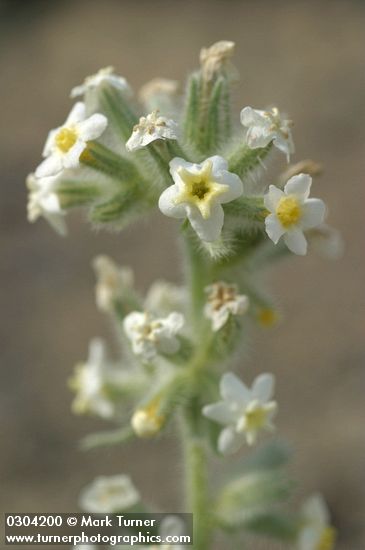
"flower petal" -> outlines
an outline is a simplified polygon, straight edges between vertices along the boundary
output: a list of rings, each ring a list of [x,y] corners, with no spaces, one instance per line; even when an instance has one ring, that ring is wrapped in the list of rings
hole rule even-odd
[[[325,203],[320,199],[315,198],[311,198],[306,200],[302,207],[302,216],[300,222],[301,227],[307,229],[315,227],[319,225],[323,222],[325,216],[326,208]]]
[[[244,435],[237,433],[232,427],[228,427],[221,431],[218,441],[218,449],[221,453],[225,455],[234,453],[241,447],[244,442]]]
[[[162,213],[168,216],[176,218],[185,218],[187,215],[186,207],[182,204],[176,205],[175,203],[175,199],[179,193],[179,190],[176,184],[171,186],[164,190],[159,199],[158,206]]]
[[[252,387],[252,398],[256,399],[262,403],[266,403],[272,397],[274,390],[274,375],[267,373],[265,373],[258,376],[254,381]]]
[[[269,188],[268,192],[264,196],[264,204],[267,209],[272,213],[275,213],[277,205],[282,197],[286,194],[280,189],[274,185],[270,185]]]
[[[222,157],[218,155],[215,155],[205,160],[207,161],[211,161],[212,163],[212,169],[213,173],[223,171],[228,171],[228,162]]]
[[[35,172],[35,177],[40,178],[55,175],[61,171],[63,167],[62,159],[59,154],[55,153],[45,159],[37,168]]]
[[[312,178],[307,174],[302,173],[294,176],[289,179],[284,188],[285,193],[289,195],[296,195],[299,199],[303,201],[307,199],[309,195],[312,182]]]
[[[202,411],[203,415],[212,420],[221,424],[226,425],[233,424],[236,420],[236,414],[225,400],[217,403],[207,405],[203,407]]]
[[[224,212],[222,207],[220,204],[216,204],[212,209],[209,218],[204,219],[198,209],[189,205],[186,206],[187,215],[192,226],[198,235],[200,239],[209,242],[216,241],[220,236],[224,221]]]
[[[276,244],[277,244],[281,236],[285,233],[285,229],[280,222],[275,214],[269,214],[265,219],[265,226],[266,232],[271,240]]]
[[[243,184],[240,178],[236,174],[226,171],[222,171],[217,174],[213,173],[214,180],[218,183],[229,186],[229,189],[225,193],[220,196],[218,200],[222,204],[229,202],[239,197],[243,194]]]
[[[108,122],[107,118],[104,115],[96,113],[78,124],[78,128],[80,131],[80,137],[85,141],[93,140],[98,138],[105,130],[107,126]]]
[[[68,126],[76,124],[84,120],[86,116],[86,108],[84,103],[82,102],[77,102],[73,107],[70,112],[63,126]]]
[[[229,372],[224,374],[221,379],[220,384],[220,392],[223,399],[231,403],[235,403],[240,406],[244,407],[249,401],[251,397],[251,392],[239,378],[233,373]]]
[[[240,120],[242,125],[246,127],[248,127],[254,125],[259,125],[263,124],[264,120],[262,116],[263,111],[257,110],[254,109],[248,106],[244,108],[243,108],[240,114]]]
[[[79,165],[79,160],[82,153],[85,149],[87,145],[83,140],[79,139],[71,149],[67,153],[62,156],[62,161],[65,168],[77,168]]]
[[[302,230],[299,228],[293,228],[285,234],[284,239],[285,243],[289,249],[294,253],[300,255],[305,255],[307,252],[307,241],[304,235]]]

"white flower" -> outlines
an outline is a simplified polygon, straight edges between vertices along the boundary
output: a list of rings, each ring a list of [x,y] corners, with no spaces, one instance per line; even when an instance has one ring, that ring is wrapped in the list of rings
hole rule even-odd
[[[177,157],[170,162],[170,172],[175,183],[162,193],[159,200],[159,208],[165,215],[183,219],[187,216],[193,228],[201,239],[205,241],[216,241],[220,236],[224,221],[224,212],[221,204],[229,202],[239,197],[243,192],[243,184],[237,175],[228,171],[228,162],[220,156],[214,156],[207,159],[201,164],[194,164]]]
[[[114,68],[110,66],[105,68],[100,69],[96,74],[86,77],[83,84],[79,85],[75,87],[71,90],[70,97],[73,98],[84,95],[87,91],[93,89],[106,82],[123,93],[129,97],[132,95],[131,89],[125,78],[114,74]]]
[[[91,513],[114,513],[124,511],[136,505],[140,501],[140,496],[133,484],[129,476],[125,475],[116,475],[107,477],[103,476],[98,477],[89,485],[84,488],[80,493],[79,504],[84,511]]]
[[[100,255],[95,258],[93,262],[93,266],[97,276],[96,293],[96,302],[99,309],[103,311],[109,312],[113,310],[114,302],[125,293],[132,289],[134,280],[133,271],[129,268],[119,268],[112,259],[104,255]]]
[[[208,294],[204,312],[207,318],[211,319],[213,331],[218,331],[225,325],[230,315],[243,315],[248,310],[249,304],[249,300],[247,296],[238,294],[236,285],[230,285],[224,282],[220,281],[205,288],[206,293]]]
[[[283,235],[284,241],[288,248],[294,253],[301,255],[305,255],[307,251],[307,241],[302,231],[316,227],[322,223],[325,215],[325,205],[322,200],[314,198],[308,199],[312,182],[312,178],[306,173],[291,177],[282,190],[270,184],[269,191],[264,197],[264,202],[265,206],[270,213],[265,220],[266,231],[271,240],[276,244]]]
[[[177,129],[177,123],[172,120],[158,114],[158,110],[156,110],[146,116],[141,117],[138,124],[134,126],[132,134],[126,144],[126,149],[131,152],[138,150],[148,145],[155,140],[178,140]]]
[[[311,230],[308,233],[310,247],[317,255],[326,259],[335,260],[341,258],[344,252],[345,244],[340,231],[326,224],[323,224]]]
[[[87,146],[88,141],[97,139],[104,131],[107,125],[107,120],[105,116],[100,114],[94,114],[90,117],[86,117],[85,103],[77,102],[72,109],[64,124],[60,127],[50,131],[43,152],[44,161],[38,167],[35,173],[37,177],[41,177],[55,175],[65,168],[75,168],[79,166],[79,160],[81,155]]]
[[[241,121],[242,125],[248,128],[246,137],[249,148],[253,149],[266,147],[272,140],[275,147],[286,154],[287,160],[289,163],[290,154],[294,153],[295,150],[290,128],[292,125],[291,121],[281,118],[280,112],[275,107],[267,111],[261,110],[256,110],[250,107],[245,107],[241,112]]]
[[[251,389],[247,388],[239,378],[232,373],[227,373],[222,376],[220,384],[220,392],[223,400],[217,403],[206,405],[203,409],[203,414],[209,418],[225,426],[218,439],[218,449],[224,454],[230,454],[239,449],[246,439],[249,446],[255,443],[259,432],[263,429],[271,431],[274,427],[271,421],[277,409],[277,403],[271,400],[274,388],[274,377],[270,374],[262,374],[255,379]]]
[[[44,217],[56,231],[62,235],[66,235],[66,227],[64,219],[65,213],[61,208],[59,198],[56,192],[57,186],[59,182],[59,176],[54,176],[50,177],[36,178],[34,174],[29,174],[27,178],[27,185],[29,192],[27,208],[28,214],[28,220],[32,222],[36,221],[40,216]]]
[[[73,547],[73,550],[97,550],[97,547],[93,545],[77,545]]]
[[[303,527],[300,530],[298,537],[297,546],[298,550],[331,550],[335,547],[336,531],[330,524],[328,509],[324,500],[321,495],[315,494],[306,501],[303,507],[302,512]]]
[[[105,346],[102,340],[98,339],[91,340],[89,351],[89,357],[85,363],[77,365],[73,376],[70,381],[70,388],[77,392],[72,407],[77,414],[92,413],[96,414],[104,418],[109,418],[113,416],[114,412],[114,405],[109,399],[105,391],[105,385],[107,374],[108,364],[106,354]]]
[[[148,291],[144,304],[145,309],[159,315],[166,315],[173,310],[184,310],[188,299],[187,289],[183,286],[179,286],[164,280],[156,280],[151,286]]]
[[[153,359],[158,353],[167,354],[174,354],[180,349],[180,342],[176,336],[181,330],[184,324],[184,318],[182,314],[174,312],[163,318],[154,318],[151,314],[135,311],[126,316],[124,320],[124,331],[131,342],[133,351],[136,355],[140,355],[147,360]]]

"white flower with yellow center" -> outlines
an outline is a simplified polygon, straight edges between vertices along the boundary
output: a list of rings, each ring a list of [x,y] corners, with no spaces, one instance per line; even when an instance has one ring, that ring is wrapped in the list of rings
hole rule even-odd
[[[41,178],[36,178],[34,174],[29,174],[27,178],[27,186],[29,190],[27,209],[29,222],[35,222],[40,216],[44,217],[57,232],[62,235],[66,235],[66,225],[64,219],[65,213],[62,209],[60,203],[59,198],[56,191],[59,180],[58,176],[45,177]]]
[[[93,265],[97,277],[96,292],[96,302],[98,307],[101,311],[110,312],[112,311],[116,300],[132,289],[134,280],[133,271],[129,268],[120,268],[111,258],[101,255],[94,258]]]
[[[314,198],[308,198],[312,182],[312,178],[306,174],[300,174],[290,178],[282,190],[270,184],[269,191],[264,197],[264,203],[269,213],[265,219],[266,232],[272,241],[276,244],[283,235],[286,246],[294,253],[301,255],[305,255],[307,251],[307,240],[302,231],[316,227],[322,223],[325,215],[325,205],[322,200]]]
[[[203,414],[212,420],[226,426],[220,434],[218,442],[218,450],[224,454],[229,454],[238,450],[245,441],[250,445],[255,444],[259,432],[264,429],[270,431],[274,429],[272,421],[277,409],[277,403],[271,400],[274,388],[274,377],[270,374],[262,374],[255,379],[251,389],[247,388],[245,384],[233,373],[227,373],[222,376],[220,384],[220,390],[222,401],[203,407]]]
[[[84,488],[80,493],[79,502],[80,508],[85,511],[91,513],[102,513],[100,514],[121,512],[131,508],[139,502],[140,496],[133,484],[129,476],[125,475],[116,475],[107,477],[103,476],[98,477],[89,485]]]
[[[297,543],[297,550],[334,550],[336,539],[336,530],[330,524],[329,512],[323,497],[319,494],[315,494],[306,501],[302,509],[302,517],[303,525],[299,532]]]
[[[114,414],[114,405],[107,396],[105,389],[105,385],[107,376],[108,364],[104,342],[98,338],[91,341],[89,349],[89,357],[85,363],[77,365],[74,374],[69,383],[72,390],[76,392],[76,395],[72,405],[73,411],[78,414],[92,413],[104,418],[111,418]]]
[[[135,125],[132,133],[126,144],[126,149],[131,152],[141,149],[156,140],[178,140],[178,135],[177,131],[178,126],[176,122],[163,116],[160,116],[157,110],[156,110],[146,116],[141,117],[138,124]]]
[[[266,147],[271,141],[273,145],[285,154],[289,163],[290,155],[294,153],[295,149],[291,131],[292,122],[281,117],[279,110],[275,107],[269,110],[256,110],[250,107],[245,107],[241,112],[241,121],[242,125],[248,128],[246,136],[247,143],[249,148],[253,149]]]
[[[60,127],[50,131],[43,152],[44,161],[38,167],[35,173],[36,177],[42,177],[54,175],[66,168],[75,168],[79,166],[79,160],[81,155],[86,148],[88,141],[98,139],[107,127],[107,118],[101,114],[94,114],[87,118],[85,104],[81,102],[76,102],[64,124]]]
[[[183,315],[177,312],[173,312],[164,318],[154,318],[150,313],[134,311],[127,315],[124,320],[124,330],[128,338],[131,342],[133,351],[136,355],[140,355],[147,360],[152,360],[158,353],[170,355],[176,353],[180,347],[180,341],[176,336],[181,330],[184,324],[184,319]]]
[[[245,295],[238,294],[237,285],[230,285],[224,282],[220,281],[205,288],[207,295],[207,302],[204,309],[204,312],[207,318],[211,319],[212,323],[212,331],[219,331],[226,323],[231,315],[242,315],[247,312],[249,305],[249,298]]]
[[[70,97],[73,98],[84,95],[87,91],[96,88],[105,82],[109,84],[124,94],[128,97],[131,97],[132,93],[131,89],[126,79],[122,77],[115,74],[112,66],[100,69],[96,74],[86,77],[83,84],[79,85],[75,87],[71,90]]]
[[[228,171],[228,162],[220,156],[214,156],[207,159],[201,164],[194,164],[177,157],[170,162],[170,172],[175,183],[162,193],[159,200],[159,207],[163,214],[179,219],[188,218],[193,228],[202,240],[210,242],[216,241],[220,236],[224,221],[224,212],[221,204],[230,202],[243,194],[243,184],[237,175]]]

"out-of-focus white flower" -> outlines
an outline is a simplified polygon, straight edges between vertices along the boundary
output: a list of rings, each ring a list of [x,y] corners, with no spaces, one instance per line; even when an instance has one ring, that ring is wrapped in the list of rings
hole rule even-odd
[[[228,320],[230,315],[242,315],[247,312],[249,305],[249,298],[245,295],[238,294],[237,285],[230,285],[224,282],[220,281],[205,288],[207,295],[207,302],[204,309],[204,312],[207,318],[211,319],[213,332],[221,329]]]
[[[150,438],[159,433],[162,427],[165,422],[165,418],[162,415],[158,414],[158,408],[159,402],[153,400],[151,404],[143,408],[137,409],[134,413],[131,420],[131,424],[134,431],[139,437],[144,438]]]
[[[97,550],[97,547],[93,545],[77,545],[73,547],[73,550]]]
[[[93,261],[93,266],[97,276],[96,293],[96,302],[99,309],[106,312],[112,311],[115,301],[133,288],[134,278],[133,271],[129,268],[120,268],[110,257],[103,255],[98,255]]]
[[[124,331],[131,342],[133,351],[136,355],[140,355],[147,360],[152,360],[158,353],[167,354],[174,354],[179,350],[180,346],[179,340],[176,336],[181,330],[184,324],[184,318],[182,314],[175,312],[170,313],[166,318],[154,318],[150,313],[134,311],[125,317],[124,322]]]
[[[179,286],[164,280],[157,280],[152,284],[147,293],[144,303],[145,309],[157,315],[166,315],[171,311],[177,310],[181,311],[185,309],[188,298],[187,290],[184,286]]]
[[[157,110],[156,110],[146,116],[141,117],[138,124],[135,125],[132,133],[126,144],[126,149],[131,152],[141,149],[156,140],[178,140],[178,126],[176,122],[163,116],[160,116]]]
[[[136,505],[140,500],[140,496],[133,484],[129,476],[125,475],[116,475],[107,477],[103,476],[98,477],[81,491],[79,501],[80,508],[85,511],[91,513],[112,513],[121,512],[129,509]]]
[[[222,72],[231,80],[236,80],[238,76],[238,72],[230,60],[234,53],[235,43],[231,41],[218,41],[208,48],[202,48],[200,54],[200,59],[203,79],[209,83],[217,73]]]
[[[98,139],[107,127],[107,118],[101,114],[94,114],[86,118],[86,113],[85,104],[81,102],[77,102],[72,109],[64,124],[60,127],[50,131],[43,152],[44,161],[38,167],[35,173],[36,177],[42,177],[54,175],[66,168],[75,168],[79,166],[79,160],[81,155],[86,148],[88,141]]]
[[[307,251],[307,240],[302,231],[316,227],[322,223],[325,215],[325,205],[322,200],[314,198],[308,198],[312,182],[312,178],[306,173],[291,177],[282,190],[271,184],[268,192],[264,197],[264,202],[265,206],[270,213],[265,219],[266,232],[272,241],[277,244],[280,238],[284,235],[284,241],[287,246],[294,254],[305,255]]]
[[[201,164],[194,164],[177,157],[170,162],[170,172],[175,183],[162,193],[159,200],[159,208],[165,215],[182,219],[188,217],[193,228],[202,240],[211,242],[217,240],[220,236],[224,221],[224,212],[221,205],[237,198],[243,193],[243,184],[237,175],[228,171],[228,165],[226,160],[219,156],[214,156],[207,159]]]
[[[326,259],[335,260],[340,258],[344,255],[345,244],[340,231],[326,224],[323,224],[309,231],[308,234],[310,249],[314,251],[317,255]]]
[[[336,530],[330,524],[329,512],[323,497],[319,494],[315,494],[306,501],[302,509],[302,517],[303,525],[299,532],[297,544],[298,550],[330,550],[334,549],[336,537]]]
[[[28,221],[35,222],[41,216],[45,218],[56,231],[62,235],[66,235],[66,226],[64,218],[65,214],[60,205],[59,197],[56,192],[59,176],[36,178],[34,174],[29,174],[27,178],[27,185],[29,192],[27,208],[28,216]]]
[[[225,454],[233,453],[241,447],[245,440],[250,445],[255,443],[259,432],[264,429],[272,431],[274,427],[271,421],[277,409],[277,403],[271,400],[274,388],[274,377],[270,374],[259,375],[254,381],[251,389],[246,387],[240,379],[232,373],[227,373],[222,376],[220,384],[220,390],[222,401],[203,407],[203,414],[214,421],[226,426],[221,433],[218,442],[219,451]]]
[[[290,120],[282,119],[279,110],[275,107],[269,110],[256,110],[250,107],[245,107],[241,112],[241,121],[242,125],[248,128],[246,137],[248,146],[252,149],[266,147],[272,140],[275,147],[285,154],[289,163],[290,155],[294,153],[295,149],[290,128],[292,124]]]
[[[73,411],[78,414],[93,413],[104,418],[109,418],[113,416],[114,412],[114,405],[110,400],[105,390],[105,385],[107,376],[108,362],[104,342],[98,338],[91,341],[89,349],[89,356],[86,362],[76,366],[74,375],[70,380],[70,386],[76,393],[72,406]]]
[[[162,78],[155,78],[143,85],[139,92],[139,97],[142,103],[145,105],[147,112],[158,110],[168,115],[173,115],[176,110],[176,101],[179,88],[179,84],[178,81]]]
[[[86,77],[83,84],[79,85],[75,87],[71,90],[70,97],[73,98],[84,95],[87,91],[96,88],[105,82],[109,84],[120,91],[128,97],[131,97],[132,93],[131,89],[128,83],[125,78],[119,76],[114,73],[114,68],[110,66],[105,68],[100,69],[96,74]]]

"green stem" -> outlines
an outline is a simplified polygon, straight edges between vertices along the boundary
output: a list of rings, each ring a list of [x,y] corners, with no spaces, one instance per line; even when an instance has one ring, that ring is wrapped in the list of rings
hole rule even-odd
[[[188,277],[189,281],[191,306],[191,313],[194,330],[197,330],[196,334],[199,334],[203,325],[206,325],[203,313],[205,298],[205,293],[204,289],[208,281],[206,260],[199,250],[193,237],[188,229],[186,229],[185,240],[186,250],[189,267]]]
[[[191,413],[185,420],[183,439],[184,443],[185,467],[186,491],[187,508],[193,515],[193,536],[194,550],[208,550],[210,544],[211,534],[210,524],[209,501],[207,477],[207,459],[203,441],[196,435],[194,427],[194,420]]]

